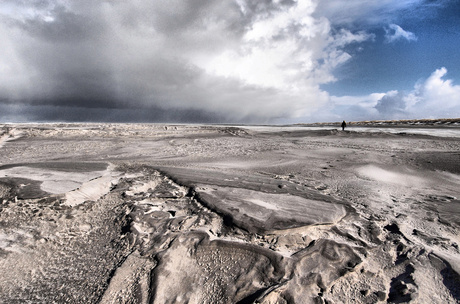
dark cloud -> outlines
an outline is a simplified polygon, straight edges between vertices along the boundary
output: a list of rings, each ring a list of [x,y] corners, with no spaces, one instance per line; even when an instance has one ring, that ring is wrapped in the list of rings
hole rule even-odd
[[[204,30],[212,22],[222,22],[224,28],[230,28],[236,24],[234,19],[240,19],[240,14],[235,2],[231,1],[223,5],[211,0],[204,0],[188,1],[173,0],[168,2],[158,1],[152,1],[151,10],[148,17],[143,19],[149,22],[157,30],[168,35],[181,35],[184,33],[191,33]]]
[[[251,54],[254,45],[248,44],[248,49],[240,49],[246,33],[251,30],[255,22],[270,18],[296,4],[294,1],[230,1],[220,2],[208,0],[190,1],[138,1],[134,3],[121,1],[98,2],[86,1],[52,1],[10,2],[9,8],[19,14],[7,14],[1,33],[10,49],[9,57],[3,58],[10,68],[9,72],[22,76],[16,78],[6,74],[0,76],[1,80],[6,80],[3,88],[0,84],[0,99],[3,104],[18,105],[33,119],[51,120],[54,114],[59,119],[97,119],[99,114],[102,120],[110,118],[124,120],[118,111],[127,111],[129,117],[150,121],[157,119],[187,120],[194,121],[199,118],[205,121],[236,121],[247,120],[265,122],[281,117],[290,117],[292,111],[298,111],[299,105],[290,108],[282,106],[282,102],[293,102],[300,105],[302,96],[292,97],[292,93],[263,83],[249,83],[244,79],[210,73],[207,62],[227,50],[245,51],[239,55]],[[159,114],[143,116],[152,109]],[[85,109],[89,112],[85,115],[81,112]],[[256,68],[248,73],[258,72]],[[267,60],[266,65],[273,64]]]
[[[347,46],[376,38],[362,29],[351,31],[335,24],[341,23],[338,13],[351,20],[361,18],[365,12],[374,12],[383,9],[387,12],[417,4],[422,0],[385,1],[386,5],[379,5],[374,1],[330,1],[256,0],[217,1],[211,0],[184,1],[180,0],[162,1],[138,0],[133,1],[53,0],[6,0],[0,3],[0,36],[2,43],[0,62],[0,119],[55,121],[110,121],[255,122],[270,122],[305,119],[330,102],[330,95],[320,89],[321,85],[335,80],[334,69],[353,57],[345,51]],[[374,109],[386,115],[398,113],[403,108],[395,101],[387,96]]]
[[[291,0],[284,0],[280,1],[266,0],[258,1],[260,0],[250,0],[248,1],[242,1],[240,2],[244,8],[244,12],[246,16],[251,17],[256,17],[263,18],[269,16],[275,12],[284,10],[289,8],[295,5],[297,1]]]
[[[6,105],[0,105],[0,120],[6,122],[26,122],[30,121],[39,122],[117,122],[125,123],[138,122],[144,122],[148,123],[159,122],[210,123],[244,122],[236,120],[230,120],[225,116],[218,113],[190,109],[186,110],[174,109],[164,109],[157,107],[151,107],[139,109],[101,108],[72,107],[60,106],[24,105],[17,105],[13,107]]]
[[[33,37],[44,40],[49,43],[78,43],[90,39],[96,39],[99,32],[103,31],[104,24],[101,23],[87,16],[74,13],[62,6],[58,6],[49,11],[50,14],[44,18],[38,18],[28,19],[24,21],[18,22],[18,26],[22,27],[27,33]]]

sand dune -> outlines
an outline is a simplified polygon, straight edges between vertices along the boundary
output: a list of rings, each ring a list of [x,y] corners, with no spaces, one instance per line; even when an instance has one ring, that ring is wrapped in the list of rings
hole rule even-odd
[[[460,138],[378,132],[339,131],[335,129],[281,128],[254,128],[215,126],[128,124],[32,124],[4,126],[0,151],[0,297],[4,303],[348,303],[460,303],[460,297],[460,157]]]

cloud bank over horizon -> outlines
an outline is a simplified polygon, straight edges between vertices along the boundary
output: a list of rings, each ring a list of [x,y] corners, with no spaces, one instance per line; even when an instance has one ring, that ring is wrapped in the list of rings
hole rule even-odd
[[[410,91],[400,91],[394,90],[383,93],[375,93],[365,96],[343,96],[341,97],[331,96],[331,101],[333,110],[325,114],[325,117],[334,117],[339,120],[342,113],[353,113],[349,120],[387,120],[410,119],[437,118],[455,118],[460,117],[459,107],[460,95],[460,85],[456,85],[449,79],[444,79],[447,73],[447,69],[443,67],[433,72],[427,79],[418,81]]]
[[[419,34],[399,24],[398,13],[417,7],[425,7],[423,0],[349,1],[278,0],[252,1],[239,0],[218,2],[210,0],[188,1],[159,1],[137,0],[133,1],[47,0],[19,1],[7,0],[0,3],[0,35],[2,42],[0,61],[0,121],[119,121],[249,123],[281,123],[315,121],[419,117],[442,115],[460,115],[460,88],[450,79],[444,79],[450,66],[436,66],[425,81],[421,80],[408,92],[392,89],[355,96],[348,95],[346,90],[339,96],[322,87],[339,81],[337,69],[355,61],[365,50],[385,43],[395,45],[418,44]]]

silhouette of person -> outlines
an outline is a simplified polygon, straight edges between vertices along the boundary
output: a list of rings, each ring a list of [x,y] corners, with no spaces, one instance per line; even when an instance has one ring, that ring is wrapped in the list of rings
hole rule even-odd
[[[346,126],[346,122],[344,120],[341,125],[343,131],[344,131]]]

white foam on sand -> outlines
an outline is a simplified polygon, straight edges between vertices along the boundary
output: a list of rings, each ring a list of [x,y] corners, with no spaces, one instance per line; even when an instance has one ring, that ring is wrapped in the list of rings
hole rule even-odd
[[[269,202],[266,201],[268,200],[264,200],[253,198],[248,198],[247,200],[252,203],[263,207],[267,209],[274,210],[280,210],[280,208],[275,204],[278,203],[278,200]]]
[[[112,187],[117,184],[120,178],[121,174],[120,172],[114,171],[114,166],[110,163],[108,167],[104,172],[103,170],[101,176],[91,180],[84,182],[79,188],[72,191],[66,193],[66,200],[65,204],[73,207],[82,203],[89,200],[93,201],[97,200],[107,193],[109,193]]]
[[[98,199],[109,192],[111,188],[117,181],[114,177],[107,173],[106,175],[99,177],[84,183],[77,189],[66,193],[65,197],[66,199],[65,205],[74,206],[78,205],[86,201],[93,201]]]
[[[16,129],[12,129],[7,133],[0,136],[0,148],[8,141],[16,140],[17,139],[21,137],[23,133],[20,131]]]
[[[23,230],[16,229],[15,230],[9,231],[9,233],[4,232],[0,232],[0,249],[7,251],[12,252],[20,253],[26,251],[25,247],[31,244],[31,240],[33,240],[33,236],[29,233]]]
[[[40,187],[43,191],[53,194],[62,194],[77,188],[84,182],[99,177],[106,171],[73,172],[69,172],[24,166],[18,166],[6,169],[0,171],[0,177],[20,178],[24,178],[37,181],[41,181],[42,183]]]
[[[317,224],[334,223],[340,220],[347,213],[342,205],[319,201],[288,194],[282,194],[268,193],[241,188],[223,187],[215,187],[217,186],[207,187],[203,184],[200,188],[200,192],[204,192],[219,201],[219,208],[231,211],[236,218],[241,214],[253,218],[262,222],[266,221],[273,217],[281,219],[289,219]],[[236,213],[231,210],[238,210]]]
[[[16,167],[0,170],[0,177],[23,178],[42,182],[40,186],[41,190],[51,194],[65,194],[66,205],[75,206],[89,200],[97,200],[105,194],[109,192],[112,186],[118,182],[118,177],[119,173],[113,171],[111,165],[105,171],[72,172],[53,170],[23,166]]]
[[[398,172],[396,171],[392,171],[385,169],[372,165],[366,165],[357,169],[358,174],[364,177],[377,181],[394,184],[398,184],[402,186],[422,186],[427,182],[424,178],[416,176],[411,174]]]
[[[152,191],[158,186],[159,182],[156,180],[152,180],[145,183],[138,184],[131,187],[130,188],[126,193],[128,195],[133,196],[139,193],[145,192]]]

